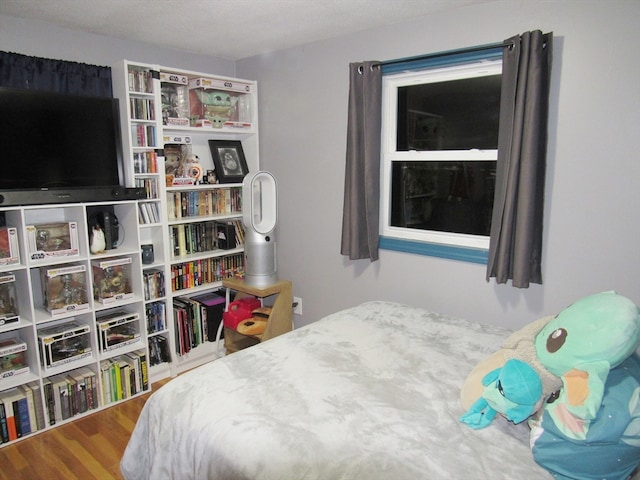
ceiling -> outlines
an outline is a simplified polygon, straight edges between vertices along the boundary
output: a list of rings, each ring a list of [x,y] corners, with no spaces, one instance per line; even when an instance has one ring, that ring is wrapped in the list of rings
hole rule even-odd
[[[0,14],[51,23],[64,28],[124,39],[150,43],[192,53],[213,55],[234,60],[284,49],[371,28],[393,24],[408,19],[478,3],[488,3],[492,0],[105,0],[0,0]]]

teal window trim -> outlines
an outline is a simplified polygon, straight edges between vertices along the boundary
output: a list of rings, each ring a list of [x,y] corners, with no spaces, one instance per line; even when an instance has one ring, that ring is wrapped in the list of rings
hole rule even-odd
[[[387,75],[404,71],[416,71],[429,68],[450,66],[474,62],[484,60],[495,60],[502,59],[504,44],[498,44],[494,43],[475,47],[440,52],[413,57],[409,57],[382,62],[382,74]]]
[[[382,236],[379,236],[379,248],[382,249],[447,259],[485,265],[488,263],[488,250],[484,249],[447,245]]]

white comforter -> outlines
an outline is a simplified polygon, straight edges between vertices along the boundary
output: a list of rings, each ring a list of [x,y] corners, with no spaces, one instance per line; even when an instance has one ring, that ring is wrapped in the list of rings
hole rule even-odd
[[[487,429],[474,431],[457,420],[463,412],[458,396],[463,380],[475,364],[499,348],[508,332],[499,328],[477,325],[419,309],[386,302],[371,302],[332,315],[303,328],[185,373],[155,392],[144,407],[120,466],[126,479],[248,479],[255,480],[326,479],[399,480],[418,479],[531,480],[552,478],[534,463],[528,444],[528,432],[524,425],[515,426],[499,418]]]

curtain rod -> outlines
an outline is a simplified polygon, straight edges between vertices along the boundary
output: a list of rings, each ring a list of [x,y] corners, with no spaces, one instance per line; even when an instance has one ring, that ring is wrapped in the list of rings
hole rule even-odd
[[[452,55],[473,53],[488,50],[496,49],[500,47],[511,47],[515,44],[512,42],[499,42],[501,43],[496,43],[477,46],[434,53],[399,59],[383,61],[376,65],[382,67],[402,63],[406,63],[425,60]]]

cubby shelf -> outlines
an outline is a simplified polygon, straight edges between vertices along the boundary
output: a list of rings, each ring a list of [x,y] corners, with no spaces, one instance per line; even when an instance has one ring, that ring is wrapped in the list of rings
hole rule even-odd
[[[124,400],[149,390],[148,356],[144,318],[143,288],[140,267],[141,263],[135,200],[110,203],[105,202],[7,207],[0,209],[1,224],[15,228],[18,234],[18,262],[0,267],[0,278],[14,278],[11,282],[0,283],[0,433],[3,446]],[[97,213],[106,211],[118,218],[119,241],[101,253],[91,254],[89,232]],[[101,347],[99,321],[102,315],[121,313],[135,316],[137,320],[127,324],[127,329],[115,326],[109,331],[111,346],[107,351]],[[103,263],[108,271],[109,284],[101,274]],[[22,351],[15,351],[22,343],[26,348]]]

